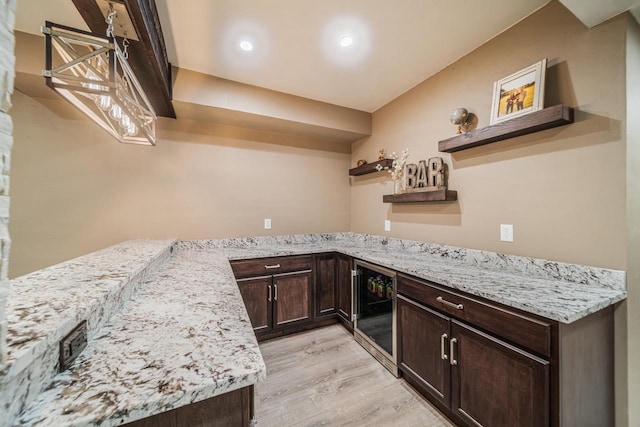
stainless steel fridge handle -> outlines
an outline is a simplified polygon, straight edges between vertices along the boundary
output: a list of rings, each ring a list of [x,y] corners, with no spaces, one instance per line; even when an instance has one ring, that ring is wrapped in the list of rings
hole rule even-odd
[[[357,302],[356,300],[357,296],[357,292],[356,288],[358,285],[358,271],[354,269],[355,270],[351,270],[351,293],[352,315],[352,321],[355,321],[357,314]]]

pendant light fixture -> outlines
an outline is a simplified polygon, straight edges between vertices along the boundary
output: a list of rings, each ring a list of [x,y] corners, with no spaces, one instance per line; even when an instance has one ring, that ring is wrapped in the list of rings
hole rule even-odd
[[[45,36],[45,69],[43,73],[47,84],[120,142],[148,145],[156,145],[155,129],[156,115],[147,97],[128,63],[128,41],[125,34],[122,50],[119,46],[113,32],[116,13],[110,3],[106,21],[108,25],[105,38],[91,33],[52,23],[47,21],[42,31]]]

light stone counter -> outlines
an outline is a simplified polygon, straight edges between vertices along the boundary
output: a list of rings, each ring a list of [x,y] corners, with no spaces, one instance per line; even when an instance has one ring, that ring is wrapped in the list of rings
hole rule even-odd
[[[405,240],[351,233],[324,234],[189,241],[178,242],[173,257],[161,257],[165,268],[138,286],[139,290],[118,312],[103,313],[106,319],[82,354],[68,370],[55,376],[47,389],[26,403],[18,420],[6,424],[49,426],[86,425],[108,426],[143,418],[253,384],[264,378],[266,370],[228,260],[329,252],[339,252],[565,323],[570,323],[624,299],[626,295],[624,272]],[[106,250],[104,260],[95,258],[96,265],[105,266],[114,261]],[[24,313],[40,313],[40,306],[27,310],[28,300],[24,298]],[[124,242],[124,247],[135,247],[137,242]],[[49,286],[47,276],[42,275],[43,285]],[[40,300],[45,307],[46,290]],[[0,389],[4,395],[13,390]],[[83,291],[75,291],[79,300]],[[90,282],[101,279],[92,275]],[[78,279],[84,275],[79,267]]]
[[[57,375],[51,384],[20,417],[18,425],[42,426],[112,426],[140,419],[254,384],[266,377],[266,369],[249,319],[227,258],[219,251],[180,250],[168,263],[165,269],[130,301],[124,307],[120,314],[102,328],[97,336],[67,371]]]
[[[118,312],[126,300],[130,298],[139,286],[150,279],[168,259],[175,240],[134,240],[109,247],[41,270],[12,280],[10,284],[10,296],[7,308],[8,334],[8,362],[5,371],[0,373],[0,426],[10,425],[19,413],[32,402],[57,373],[59,350],[59,341],[75,328],[82,320],[87,320],[87,332],[90,340],[111,315]]]
[[[230,260],[329,252],[335,251],[455,289],[460,290],[563,323],[571,323],[626,298],[626,275],[624,271],[620,271],[489,252],[406,240],[352,233],[329,234],[192,241],[180,241],[181,248],[221,248]]]

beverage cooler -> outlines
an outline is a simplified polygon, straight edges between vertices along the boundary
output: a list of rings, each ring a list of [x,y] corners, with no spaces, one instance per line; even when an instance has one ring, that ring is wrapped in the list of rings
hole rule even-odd
[[[356,341],[369,352],[394,375],[398,376],[396,348],[396,273],[390,270],[358,260],[354,264],[354,281],[353,285],[354,293],[354,334]]]

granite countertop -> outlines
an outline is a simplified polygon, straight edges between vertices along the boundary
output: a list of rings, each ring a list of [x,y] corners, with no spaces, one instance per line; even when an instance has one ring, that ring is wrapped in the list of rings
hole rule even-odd
[[[89,339],[88,346],[69,369],[57,375],[38,388],[28,379],[13,385],[26,408],[22,409],[16,425],[51,426],[99,425],[109,426],[137,420],[256,383],[266,377],[266,368],[228,260],[332,252],[341,253],[565,323],[570,323],[626,298],[626,272],[384,237],[353,233],[305,235],[188,241],[171,244],[173,255],[168,256],[167,241],[156,243],[141,241],[125,242],[120,249],[127,247],[134,259],[140,253],[136,246],[152,248],[151,253],[160,251],[167,256],[155,258],[162,267],[137,285],[137,292],[122,293],[130,297],[115,311],[101,310],[102,322]],[[64,277],[65,268],[82,283],[102,283],[101,270],[108,281],[109,262],[115,261],[110,248],[87,257],[88,264],[60,264],[55,277]],[[38,300],[44,302],[49,293],[49,274],[35,274],[17,280],[25,286],[36,286],[39,280],[46,285]],[[70,286],[71,300],[95,302],[84,288]],[[52,327],[53,335],[38,334],[40,342],[55,343],[61,330]],[[121,286],[118,281],[110,286],[96,287],[107,293]],[[37,388],[37,395],[31,398],[20,387]],[[14,333],[19,336],[22,319],[14,318]],[[34,372],[45,370],[33,358]],[[27,297],[19,302],[27,309]],[[34,327],[29,320],[24,328]]]
[[[15,376],[44,352],[49,345],[56,343],[67,334],[81,321],[90,317],[93,311],[101,311],[100,318],[95,320],[91,326],[96,327],[104,317],[104,308],[121,299],[121,294],[126,292],[125,286],[138,276],[145,276],[156,261],[163,263],[174,240],[170,240],[135,240],[121,243],[35,272],[15,279],[10,282],[10,292],[7,309],[8,333],[8,377]]]
[[[67,371],[60,373],[19,418],[18,425],[43,426],[112,426],[139,419],[254,384],[266,377],[266,369],[243,302],[227,259],[221,252],[209,251],[180,250],[154,280],[150,282],[131,300],[127,302],[118,316],[106,324]]]
[[[93,338],[97,330],[130,299],[140,285],[149,280],[171,255],[176,240],[137,240],[125,242],[37,271],[10,281],[10,289],[7,307],[7,339],[8,355],[6,368],[0,375],[0,427],[10,426],[20,413],[32,402],[57,374],[59,362],[59,342],[81,322],[86,321],[89,340]]]
[[[626,276],[624,271],[612,270],[476,250],[397,239],[351,233],[340,233],[329,235],[321,235],[316,239],[305,236],[239,239],[181,242],[182,247],[220,247],[230,260],[329,252],[338,252],[448,287],[459,290],[554,320],[564,323],[571,323],[626,298]]]

